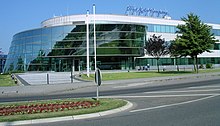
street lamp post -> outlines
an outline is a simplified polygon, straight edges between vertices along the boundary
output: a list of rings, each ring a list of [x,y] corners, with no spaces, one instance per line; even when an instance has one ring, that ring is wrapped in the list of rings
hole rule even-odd
[[[94,29],[93,27],[94,31],[94,56],[95,64],[94,69],[96,70],[97,69],[96,56],[96,45],[97,47],[96,42],[96,31],[95,24],[96,26],[95,19],[95,4],[93,4],[93,21]]]
[[[86,38],[87,42],[87,77],[89,77],[89,72],[90,68],[88,67],[90,67],[89,62],[89,12],[87,9],[86,20],[86,36],[87,40]]]

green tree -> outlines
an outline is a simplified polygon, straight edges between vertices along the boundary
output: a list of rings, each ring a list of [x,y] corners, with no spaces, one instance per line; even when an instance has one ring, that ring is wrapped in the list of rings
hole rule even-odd
[[[190,56],[194,61],[194,69],[198,74],[198,55],[201,54],[206,51],[209,52],[211,47],[216,41],[214,36],[215,35],[211,33],[211,27],[206,24],[203,23],[199,18],[199,16],[195,15],[192,13],[191,13],[187,15],[187,17],[188,18],[184,17],[180,19],[186,23],[182,25],[178,25],[177,28],[180,30],[176,33],[179,33],[176,38],[174,44],[175,47],[177,47],[175,52],[177,55],[184,56]]]
[[[179,66],[177,60],[177,59],[181,57],[178,47],[178,46],[175,45],[175,41],[171,41],[169,49],[170,51],[170,56],[175,58],[175,63],[177,66],[177,71],[179,71]]]
[[[169,44],[164,40],[166,39],[161,39],[161,36],[156,36],[154,33],[154,35],[150,37],[146,43],[145,50],[146,48],[147,54],[148,54],[152,56],[157,59],[157,64],[158,72],[160,72],[159,69],[159,64],[158,62],[161,56],[163,56],[169,54]]]

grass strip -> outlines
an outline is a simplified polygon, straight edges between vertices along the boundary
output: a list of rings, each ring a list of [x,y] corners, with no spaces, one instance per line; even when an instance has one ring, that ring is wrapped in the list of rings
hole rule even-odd
[[[99,105],[95,107],[88,108],[84,108],[71,110],[67,110],[55,112],[50,112],[40,113],[30,114],[14,115],[4,116],[0,116],[0,122],[7,122],[23,120],[27,120],[45,118],[60,117],[64,116],[68,116],[85,114],[94,113],[109,110],[121,107],[127,104],[127,102],[123,100],[117,99],[99,99]],[[65,102],[69,101],[73,102],[82,101],[90,101],[94,102],[96,100],[90,99],[65,99],[63,100],[57,100],[37,101],[25,102],[7,103],[2,103],[1,102],[0,107],[11,106],[25,105],[36,104],[54,103],[59,102]]]
[[[144,78],[159,77],[172,76],[176,76],[190,74],[197,74],[193,71],[162,71],[158,73],[157,71],[141,71],[139,72],[128,72],[112,73],[102,73],[102,80],[122,80],[127,79]],[[207,73],[216,72],[220,72],[220,69],[206,69],[204,70],[200,70],[199,73]],[[94,80],[94,74],[90,74],[90,77],[87,77],[86,74],[83,74],[82,77],[82,79],[87,80]]]
[[[0,75],[0,87],[7,86],[16,86],[15,82],[12,80],[10,75]]]

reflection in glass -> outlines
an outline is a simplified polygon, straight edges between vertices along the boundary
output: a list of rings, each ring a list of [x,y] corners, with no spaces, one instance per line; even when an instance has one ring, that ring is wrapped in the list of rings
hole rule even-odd
[[[71,71],[72,65],[74,61],[78,65],[75,69],[86,69],[86,30],[86,25],[70,25],[66,26],[49,27],[31,30],[22,32],[15,35],[12,42],[8,56],[8,59],[6,63],[5,72],[14,71],[26,71],[24,70],[33,71]],[[97,46],[97,57],[98,67],[102,69],[130,69],[134,68],[134,57],[142,56],[144,43],[146,39],[146,26],[129,24],[96,24]],[[93,30],[93,25],[90,25],[90,53],[91,69],[95,68],[94,67],[94,63]],[[166,29],[163,27],[164,31]]]

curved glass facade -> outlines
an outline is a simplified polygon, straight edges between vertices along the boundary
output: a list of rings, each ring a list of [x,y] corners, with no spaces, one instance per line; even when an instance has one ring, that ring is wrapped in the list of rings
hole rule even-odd
[[[86,25],[64,25],[66,26],[61,26],[41,28],[22,32],[14,35],[9,52],[4,70],[4,72],[15,71],[71,71],[72,66],[74,65],[76,70],[82,69],[80,70],[86,69]],[[97,64],[99,68],[104,69],[123,69],[134,68],[134,57],[143,56],[144,53],[143,50],[144,43],[146,39],[146,26],[141,25],[127,24],[97,24],[96,27],[97,53]],[[90,49],[90,66],[93,70],[94,63],[93,32],[93,25],[90,25],[89,28],[90,33],[89,37]]]

